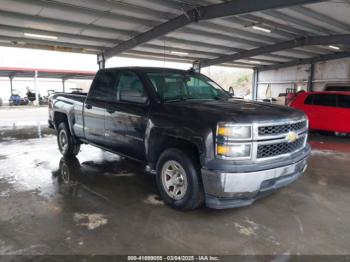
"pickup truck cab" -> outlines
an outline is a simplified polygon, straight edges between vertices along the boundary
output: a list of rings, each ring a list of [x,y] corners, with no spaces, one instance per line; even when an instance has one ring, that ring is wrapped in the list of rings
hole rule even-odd
[[[283,106],[244,100],[234,98],[206,76],[192,71],[158,68],[111,68],[98,71],[88,94],[66,94],[58,93],[51,96],[49,102],[49,125],[56,129],[59,149],[64,156],[73,156],[78,154],[81,143],[87,143],[132,159],[144,163],[148,171],[155,174],[158,188],[164,202],[174,208],[184,210],[194,209],[204,204],[211,208],[225,208],[245,206],[253,203],[256,199],[288,184],[296,180],[306,169],[310,148],[307,142],[308,121],[304,112]]]

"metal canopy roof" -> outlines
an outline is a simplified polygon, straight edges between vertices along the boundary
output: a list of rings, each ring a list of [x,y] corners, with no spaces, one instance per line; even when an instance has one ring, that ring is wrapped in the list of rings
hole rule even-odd
[[[11,78],[18,77],[23,77],[27,78],[34,77],[35,71],[37,71],[37,77],[40,78],[57,78],[65,80],[72,79],[91,79],[95,76],[96,72],[88,71],[83,71],[61,70],[38,69],[30,68],[16,68],[4,67],[0,67],[0,77],[7,77]]]
[[[218,64],[245,67],[276,68],[294,64],[308,63],[312,61],[321,61],[325,59],[350,56],[350,0],[262,0],[237,0],[231,1],[213,0],[41,0],[0,0],[0,46],[18,46],[56,50],[92,53],[99,54],[103,52],[106,59],[116,55],[190,62],[199,60],[203,66]]]

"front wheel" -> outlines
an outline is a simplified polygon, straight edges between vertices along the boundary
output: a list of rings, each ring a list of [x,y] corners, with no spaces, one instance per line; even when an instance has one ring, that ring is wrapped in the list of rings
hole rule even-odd
[[[63,123],[60,123],[57,130],[58,130],[57,139],[59,149],[62,155],[66,157],[71,157],[75,156],[79,153],[80,149],[80,144],[76,143],[73,138],[70,132],[66,123],[62,122]]]
[[[157,171],[156,182],[162,198],[166,204],[176,209],[183,210],[191,210],[200,207],[204,202],[204,193],[202,183],[200,177],[200,173],[199,166],[194,159],[193,159],[185,152],[176,148],[172,148],[164,151],[159,158],[157,165]]]

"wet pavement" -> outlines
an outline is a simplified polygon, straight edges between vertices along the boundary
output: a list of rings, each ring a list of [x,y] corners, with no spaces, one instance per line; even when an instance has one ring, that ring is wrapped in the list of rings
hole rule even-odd
[[[71,159],[62,158],[57,148],[56,139],[52,131],[43,126],[37,127],[7,128],[0,129],[0,254],[202,254],[350,254],[350,248],[350,171],[350,138],[327,136],[314,134],[311,139],[313,150],[308,170],[305,175],[292,185],[261,200],[249,207],[219,211],[204,208],[189,212],[179,212],[165,206],[158,196],[154,179],[151,175],[145,174],[143,166],[90,146],[83,145],[77,158]]]

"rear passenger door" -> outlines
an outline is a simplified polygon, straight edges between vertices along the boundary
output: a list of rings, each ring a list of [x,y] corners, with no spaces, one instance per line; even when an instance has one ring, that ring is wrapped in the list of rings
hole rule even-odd
[[[350,133],[350,95],[343,94],[339,94],[338,97],[337,110],[338,112],[334,117],[337,124],[337,130],[335,131],[341,132],[345,132]]]
[[[98,73],[95,78],[90,91],[85,102],[84,107],[84,131],[86,139],[90,142],[102,146],[106,146],[105,128],[106,102],[112,100],[116,95],[116,90],[115,90],[117,79],[117,74],[112,71],[107,71],[103,70]]]
[[[141,160],[145,160],[145,146],[144,141],[147,122],[149,103],[147,93],[142,81],[136,73],[130,70],[121,70],[119,73],[117,88],[117,100],[112,102],[108,101],[106,108],[106,133],[114,150],[121,153]]]
[[[317,125],[313,128],[315,129],[331,131],[334,131],[334,126],[336,125],[335,116],[337,112],[336,104],[337,102],[337,95],[335,94],[320,93],[322,94],[314,94],[313,101],[313,105],[312,112],[314,120],[316,124]]]

